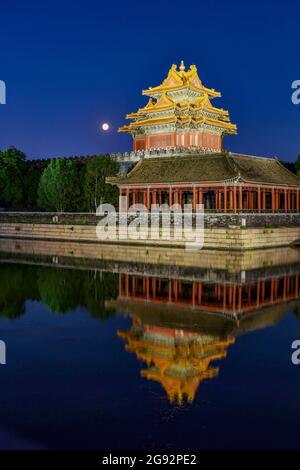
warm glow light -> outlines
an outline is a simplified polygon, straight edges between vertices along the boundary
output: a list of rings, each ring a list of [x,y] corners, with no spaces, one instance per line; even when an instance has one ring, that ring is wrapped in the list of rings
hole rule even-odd
[[[109,129],[109,124],[107,123],[103,123],[102,126],[102,130],[104,131],[108,131]]]

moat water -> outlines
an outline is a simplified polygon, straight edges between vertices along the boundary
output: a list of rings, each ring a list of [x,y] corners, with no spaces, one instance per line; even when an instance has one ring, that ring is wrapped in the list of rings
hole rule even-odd
[[[115,263],[113,271],[109,266],[96,268],[80,260],[75,263],[56,257],[28,256],[0,251],[0,339],[6,343],[6,365],[0,365],[0,448],[5,449],[102,449],[181,450],[222,449],[300,449],[300,366],[292,363],[292,342],[300,338],[300,258],[296,250],[288,264],[258,266],[245,271],[195,268],[191,274],[187,269],[168,270],[144,266],[142,272],[134,266]]]

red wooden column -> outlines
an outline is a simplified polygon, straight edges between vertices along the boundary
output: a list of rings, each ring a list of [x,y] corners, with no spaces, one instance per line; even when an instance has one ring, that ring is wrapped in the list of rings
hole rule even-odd
[[[271,283],[271,288],[270,297],[270,301],[273,302],[274,298],[274,278],[272,278]]]
[[[149,211],[151,203],[149,202],[151,202],[150,199],[150,188],[147,188],[147,192],[146,203],[147,210],[148,209]]]
[[[156,279],[154,278],[152,278],[152,297],[154,301],[156,297]]]
[[[285,188],[284,193],[284,209],[286,213],[288,211],[287,198],[287,191]]]
[[[239,204],[238,208],[241,212],[243,208],[243,187],[241,184],[239,187]]]
[[[261,281],[258,281],[257,286],[257,293],[256,300],[256,304],[258,307],[260,300],[260,289]]]
[[[202,283],[198,283],[198,294],[197,292],[198,298],[198,305],[201,305],[202,303]]]
[[[226,214],[227,210],[227,188],[228,187],[224,186],[224,211]]]
[[[248,212],[250,209],[250,193],[249,188],[247,188],[246,197],[246,208]]]
[[[192,303],[193,307],[195,306],[196,294],[196,282],[193,282],[192,285]]]
[[[219,193],[219,204],[218,202],[219,206],[219,210],[222,210],[222,191],[220,188]]]
[[[180,188],[179,193],[179,203],[182,209],[182,191]]]
[[[297,189],[296,192],[296,212],[299,212],[299,189]]]
[[[169,206],[171,207],[173,203],[172,200],[173,202],[172,193],[172,189],[170,186],[169,191]]]
[[[128,211],[129,205],[129,188],[126,188],[126,208]]]
[[[153,190],[152,193],[152,202],[155,207],[156,207],[157,203],[157,194],[156,190]]]
[[[175,189],[174,192],[174,204],[178,204],[178,189]]]
[[[123,274],[121,273],[119,273],[119,296],[123,297],[122,296],[122,290],[123,292],[122,286]]]
[[[265,282],[263,279],[261,287],[261,292],[262,304],[266,303],[265,302]]]
[[[253,188],[250,193],[250,207],[252,211],[254,208],[254,193]]]
[[[146,279],[146,297],[148,301],[150,298],[150,279],[148,276]]]
[[[203,204],[203,190],[201,187],[199,190],[199,204]]]
[[[241,311],[242,307],[242,286],[239,286],[238,289],[238,311]]]
[[[168,300],[170,304],[172,301],[172,280],[169,280],[168,283]]]
[[[281,210],[281,191],[279,188],[278,193],[278,210]]]
[[[136,278],[134,275],[132,278],[132,293],[133,297],[135,297],[136,291]]]
[[[162,190],[160,190],[159,193],[159,204],[161,207],[162,203]]]
[[[193,189],[192,204],[192,210],[195,211],[196,209],[197,200],[196,199],[196,189],[193,185]]]
[[[257,206],[258,212],[261,212],[261,190],[259,186],[257,189]]]
[[[291,202],[291,206],[290,207],[291,211],[294,211],[295,206],[294,201],[295,203],[294,198],[294,190],[290,191],[291,195],[290,193]]]
[[[230,191],[230,196],[229,194],[230,198],[229,196],[230,201],[229,210],[232,211],[233,209],[233,192],[232,187],[228,190]]]
[[[174,282],[174,299],[176,303],[178,299],[178,282],[176,279]]]
[[[266,190],[264,189],[262,189],[262,210],[265,211],[266,209]]]
[[[272,211],[274,214],[275,210],[275,190],[273,186],[272,188]]]
[[[226,308],[226,299],[227,295],[226,288],[226,284],[224,284],[223,287],[223,309],[225,312]]]
[[[233,285],[232,296],[232,307],[234,312],[236,309],[237,297],[236,292],[237,294],[237,288],[236,284]]]
[[[289,213],[290,209],[290,190],[287,190],[287,210]]]
[[[234,184],[233,189],[233,210],[235,214],[237,210],[237,200],[236,187]]]
[[[129,276],[127,273],[125,276],[125,296],[128,297],[129,297]]]
[[[296,197],[297,195],[295,190],[293,190],[293,207],[292,205],[293,209],[293,212],[297,211],[296,210]]]

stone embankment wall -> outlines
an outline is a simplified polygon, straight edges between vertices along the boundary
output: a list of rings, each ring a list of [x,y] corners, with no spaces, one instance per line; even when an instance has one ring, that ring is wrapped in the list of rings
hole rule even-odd
[[[215,282],[222,280],[244,282],[258,278],[268,278],[272,275],[282,275],[283,269],[292,271],[300,267],[300,250],[288,247],[248,251],[242,253],[234,251],[202,250],[195,252],[186,251],[179,248],[152,247],[111,244],[101,244],[55,241],[0,238],[0,260],[32,262],[62,266],[68,266],[92,269],[98,268],[115,272],[121,272],[175,278],[182,277],[193,280],[198,279]]]
[[[231,213],[212,213],[206,212],[204,216],[204,223],[206,227],[227,227],[234,226],[270,228],[275,227],[300,227],[300,213],[259,213],[239,213],[235,214]],[[39,212],[0,212],[0,225],[4,223],[18,223],[41,224],[70,225],[97,225],[100,219],[96,214],[88,213],[54,213]]]
[[[225,228],[206,228],[204,232],[204,248],[228,250],[236,250],[240,251],[261,248],[267,248],[285,246],[292,244],[300,240],[300,226],[264,228],[238,227],[232,226]],[[98,239],[95,226],[88,225],[38,224],[8,223],[0,223],[0,237],[45,240],[63,240],[73,242],[85,242],[104,243]],[[148,227],[142,227],[140,230],[141,238],[137,240],[132,240],[126,237],[127,227],[119,230],[119,236],[114,240],[109,239],[109,242],[147,246],[159,246],[186,247],[186,241],[172,239],[172,228],[171,231],[171,239],[169,240],[150,238]]]

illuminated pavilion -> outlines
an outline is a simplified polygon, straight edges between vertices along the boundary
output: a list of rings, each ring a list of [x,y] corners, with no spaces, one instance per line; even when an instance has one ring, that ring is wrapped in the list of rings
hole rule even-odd
[[[126,196],[126,206],[137,203],[142,203],[148,208],[166,203],[170,205],[190,203],[195,211],[197,204],[204,204],[204,209],[220,212],[299,212],[299,195],[300,183],[298,177],[289,171],[278,159],[244,155],[223,151],[223,136],[237,133],[236,126],[230,122],[228,111],[214,106],[212,100],[222,95],[218,91],[204,87],[194,64],[187,71],[182,61],[179,70],[174,64],[161,85],[144,90],[142,94],[149,97],[148,104],[136,112],[126,116],[132,121],[118,130],[132,134],[134,152],[141,157],[133,169],[125,176],[108,178],[108,182],[118,186],[120,196]]]

